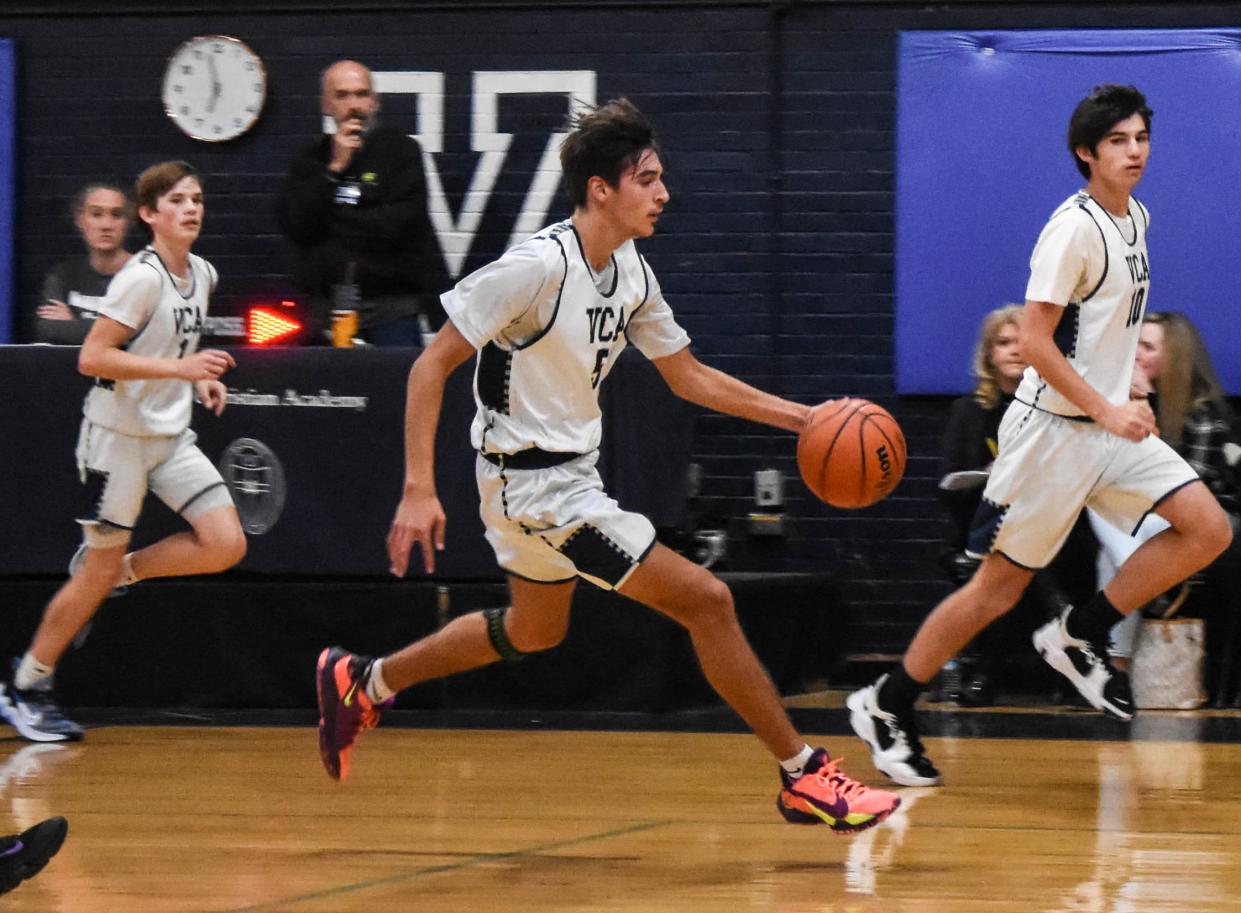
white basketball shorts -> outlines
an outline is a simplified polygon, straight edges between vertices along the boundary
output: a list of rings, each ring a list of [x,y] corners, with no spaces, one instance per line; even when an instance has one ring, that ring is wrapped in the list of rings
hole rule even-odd
[[[1165,497],[1199,479],[1195,471],[1166,443],[1154,435],[1136,443],[1108,433],[1093,422],[1076,421],[1014,402],[1004,414],[998,433],[999,451],[971,531],[967,550],[978,556],[997,551],[1018,565],[1032,569],[1044,568],[1060,549],[1083,508],[1090,507],[1103,519],[1130,534]]]
[[[506,572],[532,581],[550,583],[565,582],[579,576],[604,589],[618,589],[655,544],[655,528],[644,515],[623,510],[605,492],[596,467],[597,453],[590,453],[550,468],[517,470],[499,467],[478,456],[476,463],[476,477],[480,494],[480,513],[498,563]]]
[[[75,456],[85,495],[83,509],[76,521],[82,525],[86,543],[93,548],[114,547],[126,543],[139,516],[147,490],[151,491],[171,509],[190,521],[208,510],[234,504],[218,470],[196,445],[196,434],[189,429],[174,437],[136,437],[116,432],[83,419]]]

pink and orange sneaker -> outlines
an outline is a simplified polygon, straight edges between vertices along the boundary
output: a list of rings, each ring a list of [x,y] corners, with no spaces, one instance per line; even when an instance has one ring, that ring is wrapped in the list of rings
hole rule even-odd
[[[827,751],[821,748],[815,750],[800,777],[794,779],[781,769],[782,788],[777,799],[777,808],[787,821],[798,824],[827,824],[834,833],[840,834],[857,832],[876,825],[885,819],[900,805],[901,799],[896,793],[869,788],[844,774],[840,766],[842,759],[832,760]]]
[[[320,755],[327,772],[334,779],[343,780],[348,776],[351,748],[363,730],[375,727],[379,723],[380,711],[391,704],[391,699],[375,706],[366,693],[365,686],[373,659],[349,653],[340,647],[324,648],[318,659],[316,675],[316,686],[320,716],[318,729]]]

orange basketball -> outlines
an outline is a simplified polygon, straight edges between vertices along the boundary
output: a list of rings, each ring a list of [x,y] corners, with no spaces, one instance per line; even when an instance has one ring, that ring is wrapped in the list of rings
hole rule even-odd
[[[883,408],[864,399],[849,398],[832,402],[818,409],[811,422],[800,434],[797,447],[797,461],[803,480],[815,495],[832,506],[852,509],[873,505],[891,493],[903,476],[906,459],[906,445],[902,431],[893,416]]]

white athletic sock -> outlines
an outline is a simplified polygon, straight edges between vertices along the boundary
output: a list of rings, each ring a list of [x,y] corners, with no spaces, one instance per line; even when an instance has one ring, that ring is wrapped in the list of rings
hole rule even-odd
[[[804,744],[802,750],[796,755],[786,760],[781,761],[780,765],[789,776],[795,780],[803,774],[805,766],[813,754],[813,750],[808,744]]]
[[[55,666],[48,666],[36,660],[28,651],[23,656],[14,675],[14,686],[19,690],[23,691],[39,687],[45,687],[49,684],[55,670]]]
[[[391,697],[394,693],[384,680],[382,673],[382,659],[377,659],[372,664],[365,690],[368,697],[374,704],[379,704]]]
[[[132,566],[132,560],[133,553],[126,553],[123,558],[121,571],[117,584],[119,586],[127,586],[137,582],[139,578],[135,576]]]

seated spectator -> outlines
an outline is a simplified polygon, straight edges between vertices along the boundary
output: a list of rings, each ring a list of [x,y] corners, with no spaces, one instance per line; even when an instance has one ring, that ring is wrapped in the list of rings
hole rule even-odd
[[[87,253],[59,262],[45,277],[35,325],[35,342],[81,346],[97,314],[99,304],[111,279],[132,254],[124,247],[125,236],[132,219],[130,202],[123,189],[111,183],[99,182],[84,186],[73,199],[73,220],[86,245]]]
[[[1225,457],[1226,444],[1237,442],[1232,416],[1208,352],[1195,326],[1185,315],[1175,312],[1152,312],[1145,317],[1138,346],[1133,384],[1135,396],[1148,395],[1156,415],[1161,436],[1192,465],[1230,516],[1235,534],[1231,546],[1195,579],[1197,589],[1191,611],[1207,620],[1207,689],[1218,705],[1237,701],[1236,654],[1241,647],[1238,613],[1241,609],[1241,544],[1236,534],[1241,526],[1241,498],[1236,467]],[[1122,560],[1140,544],[1167,527],[1148,518],[1131,536],[1124,536],[1101,556],[1101,562]],[[1122,658],[1131,656],[1140,616],[1135,612],[1113,631],[1111,651]],[[1100,542],[1118,538],[1110,534]]]
[[[940,495],[951,516],[943,564],[955,583],[967,581],[978,563],[965,552],[973,517],[981,499],[986,472],[998,453],[998,427],[1027,367],[1018,347],[1018,323],[1023,307],[1011,304],[989,312],[983,320],[971,365],[976,382],[973,392],[953,402],[945,432]],[[1081,576],[1073,561],[1080,554],[1094,554],[1093,542],[1083,551],[1080,540],[1085,526],[1079,523],[1062,554],[1047,571],[1037,574],[1018,607],[980,634],[958,659],[962,674],[959,689],[949,682],[944,697],[977,706],[993,704],[1000,661],[1007,654],[1018,656],[1030,653],[1016,642],[1023,639],[1027,646],[1031,630],[1058,611],[1064,600],[1056,580]]]
[[[983,319],[972,362],[975,385],[972,393],[953,401],[945,433],[942,474],[987,469],[998,454],[998,428],[1004,412],[1011,402],[1027,365],[1020,355],[1018,344],[1018,324],[1022,307],[1013,303],[992,311]],[[942,498],[951,515],[951,530],[946,544],[954,555],[964,552],[971,522],[981,496],[981,478],[977,487],[941,491]]]

